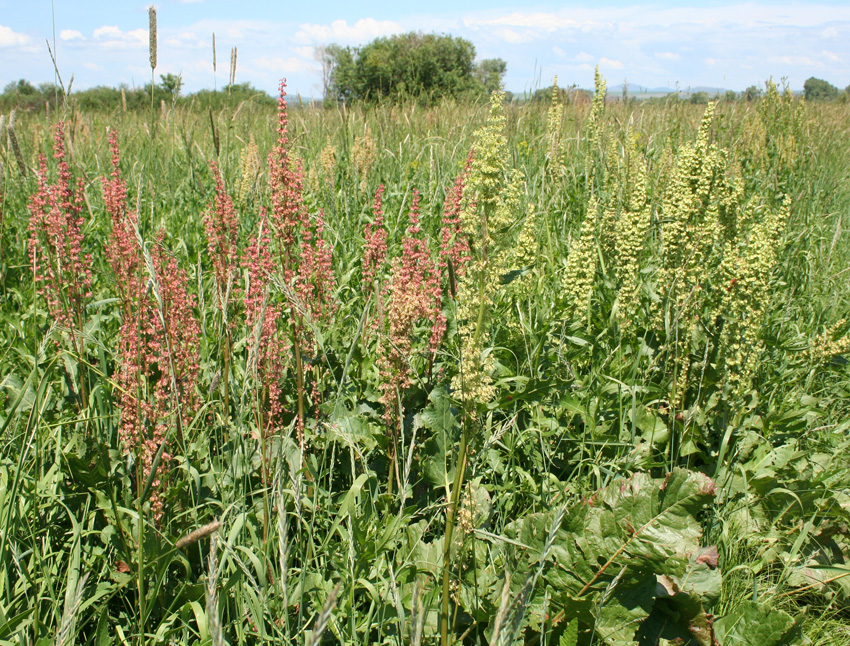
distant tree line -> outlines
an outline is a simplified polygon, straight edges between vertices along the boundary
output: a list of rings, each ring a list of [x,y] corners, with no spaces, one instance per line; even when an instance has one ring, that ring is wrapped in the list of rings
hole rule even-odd
[[[193,104],[202,109],[219,109],[227,105],[237,105],[243,101],[250,101],[271,106],[275,105],[275,99],[264,92],[253,87],[248,83],[226,86],[220,90],[203,90],[185,95],[181,93],[183,82],[179,76],[172,74],[160,75],[161,81],[153,87],[153,101],[157,110],[163,101],[168,105],[178,104],[185,105]],[[142,86],[131,88],[125,85],[117,87],[99,86],[80,91],[72,91],[68,98],[76,107],[86,110],[111,110],[115,109],[138,110],[150,109],[152,100],[151,83]],[[24,79],[7,84],[0,95],[0,112],[12,109],[23,110],[55,109],[57,103],[61,105],[66,100],[63,87],[52,83],[43,83],[36,86]]]

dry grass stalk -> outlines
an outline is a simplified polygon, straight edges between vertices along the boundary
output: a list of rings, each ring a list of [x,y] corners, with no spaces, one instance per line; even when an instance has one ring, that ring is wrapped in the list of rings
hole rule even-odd
[[[206,584],[206,608],[208,619],[208,624],[211,641],[214,646],[224,646],[225,642],[223,638],[219,613],[217,587],[218,578],[217,555],[217,536],[213,535],[210,544],[210,551],[208,561],[208,572]]]
[[[221,521],[215,520],[193,531],[177,541],[175,545],[176,549],[181,549],[196,542],[205,538],[213,533],[221,527]]]
[[[74,642],[69,638],[74,631],[76,623],[76,619],[82,602],[84,588],[90,573],[86,573],[77,582],[72,594],[66,597],[65,606],[61,623],[57,633],[55,642],[56,646],[62,646]]]
[[[149,42],[150,66],[153,73],[157,65],[157,26],[156,9],[152,4],[149,8]]]
[[[310,646],[318,646],[321,642],[321,638],[330,620],[333,611],[336,605],[336,599],[341,585],[337,584],[329,595],[322,609],[317,618],[310,642]]]
[[[9,123],[7,127],[8,136],[19,171],[22,178],[27,178],[27,168],[15,131],[15,110],[12,110],[10,114]]]

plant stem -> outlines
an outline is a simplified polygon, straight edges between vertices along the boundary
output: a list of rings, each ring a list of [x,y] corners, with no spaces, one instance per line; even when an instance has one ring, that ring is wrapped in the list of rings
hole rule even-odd
[[[442,593],[441,626],[441,646],[450,646],[448,629],[449,613],[450,583],[451,557],[451,545],[460,493],[462,489],[467,461],[467,450],[469,422],[466,421],[462,432],[454,484],[452,490],[447,516],[443,550],[443,570]]]

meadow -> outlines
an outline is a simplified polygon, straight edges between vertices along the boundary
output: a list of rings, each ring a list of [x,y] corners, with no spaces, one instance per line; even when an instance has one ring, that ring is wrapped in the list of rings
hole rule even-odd
[[[0,644],[461,644],[777,646],[850,644],[850,238],[850,106],[806,103],[770,83],[760,101],[714,103],[607,101],[600,76],[593,101],[505,103],[497,92],[488,102],[320,107],[282,96],[277,109],[249,100],[210,109],[162,103],[155,109],[80,111],[71,98],[60,110],[7,113],[0,124],[0,336]]]

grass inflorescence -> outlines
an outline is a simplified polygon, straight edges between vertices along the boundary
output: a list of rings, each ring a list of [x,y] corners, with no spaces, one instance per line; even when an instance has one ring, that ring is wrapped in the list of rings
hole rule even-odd
[[[159,112],[78,111],[70,100],[58,127],[38,113],[11,115],[0,143],[3,347],[0,363],[0,643],[371,643],[752,644],[849,643],[850,551],[848,362],[850,133],[845,105],[808,106],[772,85],[758,103],[640,105],[607,101],[602,77],[590,105],[554,94],[552,102],[471,104],[290,107],[282,85],[276,112],[264,104],[197,108],[179,103]],[[155,14],[151,7],[151,69],[156,67]]]

